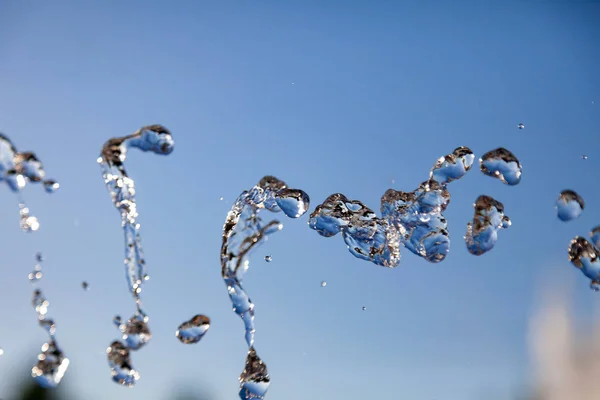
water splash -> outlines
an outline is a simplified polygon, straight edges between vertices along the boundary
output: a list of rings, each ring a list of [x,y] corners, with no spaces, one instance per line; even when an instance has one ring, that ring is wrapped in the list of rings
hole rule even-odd
[[[254,348],[250,347],[247,357],[245,368],[239,378],[240,384],[240,390],[239,395],[242,400],[263,399],[267,391],[270,384],[270,377],[267,370],[266,364],[258,357]]]
[[[516,185],[520,182],[522,173],[522,167],[519,161],[513,153],[504,148],[498,148],[485,153],[480,159],[480,169],[484,174],[498,179],[508,185]]]
[[[562,221],[566,222],[575,219],[579,217],[583,211],[585,206],[583,198],[578,194],[574,191],[570,190],[563,190],[556,201],[556,209],[558,218]]]
[[[38,385],[45,388],[53,388],[57,387],[67,370],[69,365],[69,361],[58,346],[55,336],[56,326],[53,320],[47,317],[48,308],[50,304],[40,289],[35,289],[33,294],[32,305],[37,314],[38,324],[45,330],[49,337],[48,342],[44,343],[41,348],[41,352],[38,356],[38,360],[32,369],[32,376]],[[41,266],[42,258],[40,252],[36,256],[36,265],[41,272]],[[31,282],[34,283],[40,280],[39,279]]]
[[[341,232],[350,252],[356,257],[384,267],[393,268],[400,264],[400,243],[415,254],[433,263],[441,262],[449,251],[450,242],[447,227],[447,222],[442,213],[450,202],[450,194],[446,187],[447,183],[460,179],[470,170],[474,160],[473,152],[467,147],[462,146],[455,149],[452,153],[438,159],[431,169],[429,180],[424,182],[414,191],[406,192],[388,189],[381,198],[381,219],[375,213],[358,200],[350,200],[340,193],[331,195],[312,212],[309,223],[310,228],[325,237],[331,237]]]
[[[249,350],[246,369],[240,378],[240,398],[245,399],[262,399],[268,387],[269,382],[265,364],[260,359],[253,348],[255,331],[254,320],[254,305],[242,285],[243,274],[247,271],[249,264],[247,257],[253,249],[266,240],[269,235],[282,229],[283,225],[277,219],[264,224],[259,213],[264,209],[273,212],[283,211],[288,217],[297,218],[305,213],[309,205],[309,196],[300,189],[288,189],[284,182],[272,176],[265,176],[251,189],[240,194],[228,214],[223,229],[221,253],[221,272],[231,300],[234,312],[243,320],[245,328],[245,337]],[[260,365],[267,377],[255,385],[249,369],[248,359],[252,361],[251,365]]]
[[[511,223],[509,217],[504,215],[504,207],[502,203],[489,196],[481,195],[477,199],[473,206],[475,210],[473,220],[467,224],[467,232],[465,238],[466,245],[468,250],[471,254],[479,256],[493,249],[498,239],[498,231],[501,229],[506,229],[510,227]]]
[[[5,182],[11,191],[18,194],[19,205],[20,225],[24,232],[33,232],[39,230],[39,223],[36,217],[30,214],[30,211],[22,197],[20,191],[29,183],[37,183],[42,182],[46,192],[51,193],[55,192],[60,186],[55,180],[49,179],[44,181],[45,171],[41,162],[33,152],[19,152],[9,138],[0,132],[0,180]]]
[[[208,330],[210,326],[210,318],[206,316],[202,315],[196,315],[191,319],[181,324],[177,329],[175,334],[179,341],[185,344],[193,344],[197,343],[201,340]]]
[[[585,276],[591,280],[590,287],[592,290],[597,291],[600,289],[600,250],[584,238],[579,236],[577,236],[570,242],[568,250],[569,260],[576,268],[580,269]],[[592,240],[595,241],[594,236],[592,231]]]
[[[127,175],[124,163],[129,149],[136,148],[144,152],[151,152],[163,155],[168,155],[173,151],[174,141],[170,132],[161,125],[150,125],[141,128],[130,136],[109,139],[104,145],[100,156],[97,161],[102,169],[105,184],[115,207],[120,212],[125,239],[125,257],[124,261],[128,286],[136,304],[136,313],[124,324],[119,321],[118,327],[125,343],[113,342],[107,349],[107,356],[113,380],[122,385],[132,387],[139,378],[139,373],[131,367],[129,356],[129,350],[137,350],[146,345],[151,338],[151,334],[147,324],[149,317],[142,311],[140,295],[143,282],[148,279],[145,268],[145,264],[139,231],[140,226],[137,221],[138,215],[135,194],[134,180]]]

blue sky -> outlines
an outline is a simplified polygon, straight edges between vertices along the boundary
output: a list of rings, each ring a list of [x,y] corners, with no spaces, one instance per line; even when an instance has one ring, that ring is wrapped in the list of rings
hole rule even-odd
[[[550,0],[506,2],[275,2],[72,2],[0,3],[0,128],[21,150],[34,150],[43,161],[48,174],[62,182],[60,191],[49,197],[39,186],[28,187],[23,194],[42,225],[33,236],[19,232],[17,199],[6,187],[0,199],[3,264],[0,270],[0,344],[6,352],[0,359],[0,398],[15,390],[11,378],[30,366],[46,336],[36,325],[28,279],[36,250],[46,255],[42,288],[51,303],[49,314],[56,320],[58,340],[72,362],[63,387],[86,399],[168,399],[177,385],[206,385],[216,400],[235,399],[246,352],[242,321],[233,313],[219,270],[220,229],[235,197],[269,173],[310,194],[312,208],[336,191],[378,210],[385,189],[412,190],[425,178],[437,158],[464,144],[478,156],[501,145],[511,150],[524,164],[521,184],[511,188],[474,170],[450,186],[452,200],[446,213],[452,242],[449,257],[433,266],[403,249],[401,266],[391,271],[351,257],[340,237],[325,239],[307,227],[307,218],[283,221],[286,227],[255,252],[244,284],[256,306],[256,348],[268,366],[273,381],[266,399],[411,399],[464,400],[487,398],[507,399],[516,388],[528,383],[527,326],[538,288],[546,278],[573,285],[576,310],[583,320],[594,312],[599,296],[588,289],[588,281],[566,261],[568,241],[600,224],[600,189],[596,183],[600,157],[600,85],[599,68],[600,3]],[[157,122],[171,129],[177,145],[168,158],[131,151],[126,168],[136,182],[138,207],[150,279],[142,294],[154,338],[132,358],[142,377],[134,390],[119,387],[110,381],[104,350],[118,335],[110,320],[117,313],[127,317],[133,310],[122,267],[123,242],[119,217],[104,186],[96,159],[105,140]],[[476,197],[484,193],[502,201],[514,225],[501,233],[496,249],[480,257],[469,255],[462,240]],[[185,347],[174,336],[176,326],[200,312],[211,317],[212,326],[200,344]],[[575,189],[587,203],[580,219],[564,224],[555,217],[554,201],[562,189]],[[80,289],[83,279],[91,284],[88,293]]]

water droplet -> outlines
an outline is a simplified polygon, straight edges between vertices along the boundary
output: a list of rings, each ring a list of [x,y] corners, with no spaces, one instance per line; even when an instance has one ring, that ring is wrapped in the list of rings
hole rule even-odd
[[[301,190],[285,188],[278,191],[275,195],[276,202],[280,209],[290,218],[297,218],[303,215],[308,209],[310,201],[308,194]]]
[[[222,201],[225,199],[222,197],[221,196],[219,200]]]
[[[588,156],[586,155],[582,155],[582,159],[587,160],[588,158]]]
[[[20,206],[20,219],[21,217],[20,225],[22,230],[27,233],[37,231],[40,225],[36,217],[31,215],[29,209],[22,203],[18,206]]]
[[[176,332],[176,336],[180,341],[185,344],[194,344],[199,342],[208,330],[210,326],[210,318],[206,316],[202,315],[196,315],[191,319],[181,324],[178,328]]]
[[[443,157],[439,158],[430,171],[430,178],[441,184],[445,184],[461,178],[469,171],[475,158],[473,152],[467,147],[462,146],[457,148],[450,154]]]
[[[129,319],[126,323],[119,326],[120,329],[123,334],[122,338],[125,342],[128,349],[133,350],[138,350],[147,344],[150,340],[152,336],[148,326],[145,316],[137,312],[134,316]]]
[[[365,307],[367,306],[363,306],[362,309],[364,311],[366,311],[367,308]]]
[[[43,262],[43,256],[41,252],[37,252],[39,253],[36,253],[35,258],[37,263],[39,263]]]
[[[116,315],[113,319],[113,323],[116,327],[120,329],[120,327],[122,324],[122,318],[118,315]]]
[[[590,233],[591,240],[593,245],[596,249],[600,249],[600,226],[596,226],[598,227],[593,228]]]
[[[89,286],[87,282],[85,281],[83,281],[82,284],[82,288],[86,291],[87,291]]]
[[[52,340],[42,346],[42,352],[38,356],[38,360],[32,369],[32,376],[38,385],[45,388],[54,388],[58,386],[69,366],[69,361],[58,347],[55,341]]]
[[[592,281],[591,289],[596,290],[597,285],[594,281],[600,281],[600,252],[589,242],[585,238],[577,236],[570,243],[568,251],[569,257],[569,261],[576,267],[581,270],[584,275]]]
[[[239,395],[242,400],[253,400],[264,399],[265,396],[270,384],[270,377],[265,363],[257,356],[255,349],[251,347],[247,356],[245,368],[239,378],[240,384],[240,390]]]
[[[1,347],[0,350],[0,356],[4,355],[4,351]]]
[[[264,258],[266,262],[271,262],[272,260],[272,256],[268,255],[266,256],[264,257],[266,258]]]
[[[519,123],[518,126],[519,129],[524,129],[525,127],[523,123]]]
[[[327,286],[327,282],[326,281],[322,281],[321,283],[321,287],[323,287]]]
[[[465,242],[468,250],[471,254],[479,256],[493,249],[497,241],[499,230],[508,228],[511,224],[510,219],[504,215],[504,207],[502,203],[489,196],[482,195],[478,197],[474,205],[475,212],[472,222],[467,223],[467,232],[465,238]]]
[[[39,325],[51,336],[54,336],[56,328],[54,321],[50,319],[43,319],[39,321]]]
[[[562,221],[569,221],[575,219],[580,216],[584,209],[584,199],[575,192],[571,190],[563,190],[560,194],[556,202],[556,209],[558,218]]]
[[[132,366],[130,358],[129,349],[119,341],[113,341],[106,351],[109,367],[110,368],[113,381],[121,385],[129,387],[133,387],[135,383],[140,377],[139,373]]]
[[[43,183],[44,188],[47,193],[53,193],[57,191],[60,187],[60,184],[54,180],[45,180]]]
[[[520,182],[522,173],[522,167],[518,159],[509,150],[502,148],[498,148],[484,154],[480,160],[480,169],[484,174],[498,179],[508,185],[516,185]]]

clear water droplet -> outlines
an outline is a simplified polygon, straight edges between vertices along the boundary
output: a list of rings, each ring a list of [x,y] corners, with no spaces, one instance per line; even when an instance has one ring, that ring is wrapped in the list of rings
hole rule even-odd
[[[122,324],[122,320],[121,316],[117,315],[113,318],[113,323],[116,327],[120,329],[120,327]]]
[[[40,318],[41,319],[44,317],[47,312],[49,306],[49,302],[43,295],[41,291],[42,290],[36,289],[34,292],[33,296],[32,305],[33,305],[35,310]]]
[[[270,384],[270,377],[265,363],[257,356],[255,349],[251,347],[247,356],[245,368],[239,378],[240,384],[240,390],[239,395],[242,400],[255,400],[264,399],[265,396]]]
[[[43,256],[41,252],[37,252],[35,256],[36,262],[39,263],[43,262]]]
[[[560,220],[565,222],[570,221],[579,217],[583,211],[585,206],[583,198],[578,194],[574,191],[570,190],[563,190],[560,194],[556,202],[555,208],[556,206],[557,215]]]
[[[68,368],[70,362],[69,361],[58,347],[54,340],[51,340],[42,346],[42,352],[38,356],[38,360],[32,369],[32,376],[38,385],[44,388],[54,388],[58,386]]]
[[[266,256],[264,257],[266,258],[264,258],[266,262],[271,262],[272,260],[272,256],[268,255]]]
[[[587,160],[588,158],[588,156],[586,155],[582,155],[582,159]]]
[[[43,275],[42,270],[41,272],[41,267],[39,264],[35,266],[34,269],[28,276],[29,281],[33,284],[42,279]]]
[[[110,368],[113,381],[121,385],[129,387],[133,387],[140,376],[138,372],[133,367],[131,363],[129,349],[122,343],[118,341],[114,341],[106,350],[109,367]]]
[[[484,174],[498,179],[508,185],[516,185],[520,182],[522,173],[522,167],[519,161],[513,153],[504,148],[498,148],[484,154],[480,160],[480,169]]]
[[[430,171],[430,178],[443,185],[463,177],[470,169],[474,161],[475,156],[471,150],[467,147],[462,146],[455,149],[452,153],[438,159]]]
[[[366,311],[367,308],[365,307],[367,306],[363,306],[362,309],[364,311]]]
[[[467,224],[467,232],[465,236],[465,242],[468,250],[471,254],[479,256],[493,249],[497,241],[499,230],[508,228],[511,224],[510,219],[504,215],[504,207],[502,203],[489,196],[481,195],[477,199],[474,205],[475,210],[473,220]]]
[[[275,193],[275,200],[280,209],[290,218],[298,218],[308,211],[310,200],[308,194],[301,190],[284,188]]]
[[[225,199],[222,197],[221,196],[219,200],[222,201]]]
[[[126,323],[119,326],[120,329],[123,334],[122,337],[128,349],[133,350],[138,350],[147,344],[150,340],[152,336],[145,316],[139,313],[137,313],[129,319]]]
[[[57,191],[60,187],[60,184],[54,180],[45,180],[43,183],[44,188],[47,193],[53,193]]]
[[[194,344],[199,342],[209,329],[210,325],[210,318],[206,316],[202,315],[196,315],[191,319],[183,323],[177,328],[176,335],[180,342],[187,344]]]
[[[322,281],[321,283],[321,287],[323,287],[327,286],[327,282],[326,281]]]
[[[594,282],[600,280],[600,251],[584,238],[577,236],[570,242],[568,250],[569,260],[574,266],[581,270],[586,277],[592,281],[591,289],[596,290],[597,286]]]
[[[519,123],[518,126],[519,129],[524,129],[525,127],[523,123]]]
[[[84,291],[87,291],[89,286],[87,282],[85,281],[82,282],[82,287]]]
[[[590,233],[591,241],[592,245],[597,249],[600,249],[600,226],[596,226],[598,227],[593,228]]]

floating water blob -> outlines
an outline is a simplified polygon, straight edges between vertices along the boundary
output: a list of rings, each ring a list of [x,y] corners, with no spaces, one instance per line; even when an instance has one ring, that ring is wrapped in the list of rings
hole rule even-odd
[[[504,215],[504,207],[502,203],[489,196],[480,195],[474,204],[475,213],[472,222],[468,222],[467,227],[467,232],[465,236],[465,242],[468,250],[471,254],[479,256],[493,249],[497,241],[499,229],[508,229],[511,224],[510,219]]]
[[[36,363],[33,367],[31,374],[37,384],[45,388],[53,388],[57,387],[67,370],[69,365],[69,361],[58,346],[55,338],[56,326],[52,319],[47,318],[47,312],[50,304],[40,289],[35,289],[33,295],[32,304],[37,316],[38,324],[45,330],[48,335],[49,339],[42,347]],[[41,270],[40,264],[42,260],[41,252],[36,254],[37,267]]]
[[[268,263],[272,261],[272,256],[268,255],[266,256],[264,257],[266,258],[264,258],[267,263],[268,261]]]
[[[191,319],[181,324],[177,329],[175,334],[179,341],[185,344],[194,344],[199,342],[209,329],[210,325],[210,318],[206,316],[202,315],[196,315]]]
[[[97,160],[102,170],[105,184],[115,207],[121,215],[121,225],[123,229],[125,238],[125,257],[124,261],[128,286],[136,305],[136,313],[124,324],[119,322],[118,327],[121,332],[124,343],[114,342],[107,348],[107,357],[114,381],[122,385],[132,387],[139,378],[138,372],[131,367],[129,359],[129,351],[141,349],[151,338],[150,330],[147,324],[148,316],[142,311],[140,295],[142,283],[149,278],[146,272],[139,228],[137,206],[135,196],[135,184],[133,179],[128,176],[124,163],[129,149],[136,148],[144,152],[151,152],[162,155],[168,155],[173,151],[174,141],[170,132],[163,125],[150,125],[141,128],[133,134],[123,137],[112,138],[103,145],[101,155]]]
[[[522,173],[522,167],[519,161],[513,153],[504,148],[498,148],[485,153],[480,159],[480,169],[484,174],[498,179],[508,185],[516,185],[520,182]]]
[[[364,311],[366,311],[367,308],[365,307],[367,306],[363,306],[362,309]]]
[[[326,287],[327,286],[327,282],[326,281],[322,281],[321,283],[321,287]]]
[[[519,123],[518,125],[518,129],[524,129],[525,127],[523,123]]]
[[[393,268],[400,264],[400,243],[415,254],[433,263],[441,262],[447,255],[450,243],[447,227],[447,222],[442,213],[450,202],[450,194],[446,188],[447,184],[463,177],[471,168],[474,158],[473,152],[467,147],[457,147],[452,153],[438,159],[430,171],[430,179],[411,192],[397,191],[389,188],[381,198],[381,217],[377,217],[375,213],[358,200],[350,200],[340,193],[333,194],[314,210],[309,221],[309,226],[322,236],[329,237],[341,233],[349,251],[356,257],[384,267]]]
[[[84,291],[87,291],[89,286],[87,282],[85,281],[82,282],[82,287]]]
[[[590,233],[591,241],[593,245],[596,249],[600,249],[600,226],[596,226],[596,227],[592,229]]]
[[[55,192],[60,185],[55,180],[44,180],[45,175],[45,171],[41,162],[33,152],[18,152],[13,144],[6,135],[0,133],[0,182],[5,181],[11,191],[18,194],[20,215],[20,226],[24,232],[33,232],[39,230],[39,223],[36,217],[31,214],[22,197],[19,192],[29,183],[37,183],[42,182],[46,192],[51,193]]]
[[[588,158],[588,156],[586,155],[582,155],[582,159],[587,160]]]
[[[557,215],[560,220],[565,222],[573,220],[579,217],[583,211],[585,206],[583,198],[578,194],[574,191],[570,190],[563,190],[560,194],[556,202],[555,208],[556,206]]]
[[[269,235],[282,229],[282,225],[277,219],[264,224],[259,211],[266,210],[272,212],[282,211],[288,217],[297,218],[303,215],[309,207],[309,196],[300,189],[289,189],[284,182],[272,176],[264,176],[258,184],[248,191],[244,191],[239,195],[228,214],[223,228],[221,254],[221,267],[222,277],[227,288],[234,311],[244,322],[246,343],[249,347],[248,357],[245,370],[240,377],[240,398],[245,399],[262,399],[269,385],[269,381],[266,366],[258,356],[253,346],[255,333],[254,320],[254,305],[242,285],[243,274],[247,271],[249,263],[246,258],[251,250],[255,249]],[[252,366],[260,366],[261,374],[256,375]]]
[[[600,251],[584,238],[577,235],[570,243],[568,250],[569,260],[576,268],[580,269],[585,276],[591,280],[590,287],[592,290],[597,291],[600,289]]]

